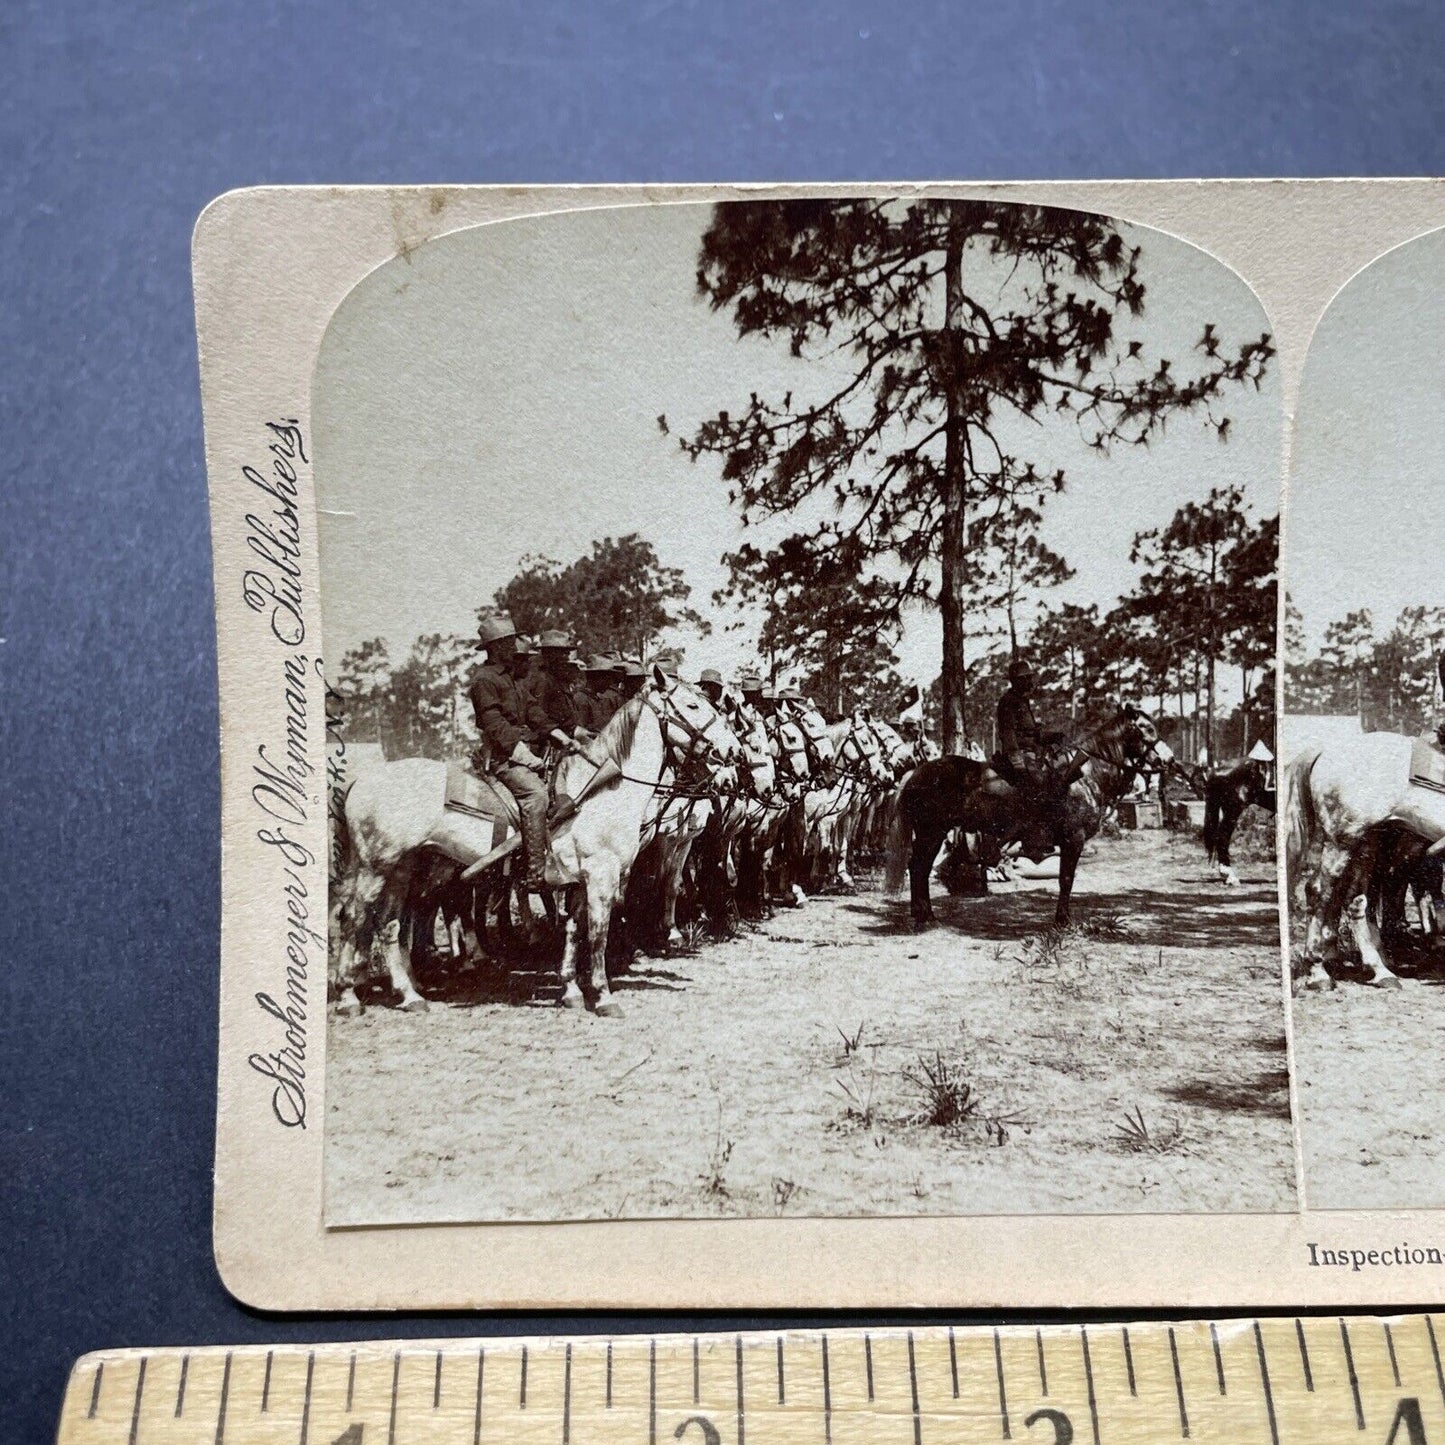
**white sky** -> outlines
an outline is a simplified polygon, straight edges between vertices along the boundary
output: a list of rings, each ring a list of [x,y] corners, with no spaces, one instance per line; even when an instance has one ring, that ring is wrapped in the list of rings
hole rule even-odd
[[[1362,606],[1373,611],[1378,633],[1386,630],[1404,606],[1445,604],[1437,526],[1445,480],[1445,229],[1407,243],[1368,266],[1341,291],[1320,322],[1305,363],[1292,461],[1285,583],[1304,618],[1307,641],[1316,646],[1326,625]]]
[[[441,238],[372,272],[337,309],[318,359],[313,410],[327,655],[334,660],[363,639],[382,636],[398,658],[420,632],[474,633],[474,613],[531,553],[570,562],[602,536],[638,531],[693,585],[692,604],[714,623],[710,637],[685,636],[688,672],[715,665],[731,676],[756,655],[756,627],[729,630],[710,596],[727,579],[720,558],[743,538],[714,459],[690,464],[675,440],[721,408],[741,409],[751,390],[770,397],[811,390],[818,377],[777,343],[738,340],[726,313],[715,314],[695,295],[696,258],[711,207],[690,205],[593,211],[478,227]],[[1245,486],[1259,516],[1278,510],[1281,415],[1274,373],[1258,393],[1249,385],[1226,398],[1232,436],[1225,445],[1195,417],[1175,417],[1163,439],[1104,458],[1084,448],[1067,418],[1001,428],[1004,445],[1046,470],[1066,466],[1071,490],[1047,503],[1044,536],[1078,571],[1052,598],[1109,605],[1133,580],[1127,554],[1134,532],[1164,523],[1181,503],[1227,483]],[[1208,319],[1231,347],[1269,328],[1259,303],[1241,280],[1206,254],[1159,232],[1126,226],[1126,240],[1142,243],[1147,315],[1130,331],[1186,374],[1202,356],[1192,349]],[[927,683],[939,670],[940,631],[935,614],[911,615],[901,651],[904,675]],[[751,532],[758,544],[791,528]],[[673,434],[664,438],[655,422],[665,412]]]

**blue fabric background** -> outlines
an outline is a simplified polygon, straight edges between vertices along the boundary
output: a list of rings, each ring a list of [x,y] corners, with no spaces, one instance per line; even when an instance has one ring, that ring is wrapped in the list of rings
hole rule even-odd
[[[1440,173],[1445,167],[1439,94],[1445,9],[1425,2],[1008,0],[865,3],[433,3],[78,4],[12,0],[0,10],[0,908],[0,1064],[5,1071],[0,1133],[0,1416],[5,1440],[49,1440],[70,1360],[93,1347],[628,1326],[616,1318],[274,1319],[251,1314],[225,1296],[210,1258],[218,914],[217,730],[208,538],[188,260],[193,218],[220,191],[257,182],[943,178]]]

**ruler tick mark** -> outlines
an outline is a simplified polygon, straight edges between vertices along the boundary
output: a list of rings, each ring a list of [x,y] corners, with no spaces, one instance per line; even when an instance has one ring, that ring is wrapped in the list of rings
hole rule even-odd
[[[873,1363],[871,1345],[871,1335],[865,1331],[864,1336],[865,1370],[866,1376],[867,1399],[871,1404],[874,1400],[874,1390]]]
[[[139,1364],[129,1435],[129,1445],[137,1445],[141,1410],[147,1363],[146,1357],[141,1357]]]
[[[1253,1326],[1267,1417],[1270,1433],[1271,1445],[1279,1445],[1279,1435],[1262,1332],[1259,1324],[1256,1320]],[[1302,1343],[1303,1336],[1301,1331],[1300,1339]]]
[[[528,1359],[528,1347],[524,1344],[521,1350],[519,1392],[519,1408],[525,1410],[527,1406],[527,1381]]]
[[[831,1398],[828,1344],[827,1334],[821,1336],[821,1356],[824,1411],[825,1441],[827,1445],[831,1445],[832,1440],[831,1429]]]
[[[1353,1357],[1353,1353],[1345,1321],[1342,1317],[1339,1322],[1342,1345],[1353,1399],[1354,1408],[1358,1430],[1364,1431],[1365,1423],[1358,1377]]]
[[[1394,1384],[1397,1389],[1401,1386],[1401,1380],[1391,1326],[1386,1320],[1383,1324],[1383,1329],[1391,1367]]]
[[[353,1350],[350,1355],[345,1408],[347,1414],[351,1413],[353,1407],[354,1389],[356,1370],[356,1354]]]
[[[1131,1397],[1137,1397],[1137,1389],[1130,1338],[1128,1327],[1124,1326],[1121,1330],[1128,1385]]]
[[[174,1417],[179,1419],[182,1415],[186,1389],[189,1361],[189,1353],[182,1356],[175,1408]]]
[[[93,1382],[92,1391],[87,1418],[96,1418],[101,1393],[104,1371],[104,1363],[100,1361],[97,1365]]]
[[[216,1431],[214,1439],[216,1445],[223,1445],[228,1402],[232,1359],[232,1353],[228,1351],[225,1357],[219,1403]]]
[[[442,1369],[443,1357],[442,1352],[437,1350],[435,1360],[434,1387],[432,1409],[439,1408],[441,1395]]]
[[[954,1328],[948,1327],[948,1340],[952,1391],[952,1398],[959,1399],[959,1386],[958,1369]]]
[[[1425,1322],[1439,1388],[1442,1398],[1445,1403],[1445,1374],[1442,1370],[1441,1359],[1432,1318],[1428,1313],[1425,1317]]]
[[[695,1407],[700,1403],[700,1382],[699,1341],[695,1336],[692,1343],[692,1399]]]
[[[1221,1396],[1226,1396],[1227,1390],[1222,1355],[1216,1324],[1212,1321],[1209,1328],[1216,1371],[1218,1391]]]
[[[744,1383],[743,1374],[743,1347],[741,1336],[737,1335],[735,1341],[737,1416],[737,1445],[745,1445]]]
[[[1168,1338],[1172,1361],[1178,1411],[1182,1438],[1190,1439],[1190,1430],[1180,1367],[1175,1331],[1171,1326],[1168,1330]]]
[[[485,1346],[478,1348],[476,1394],[474,1412],[474,1422],[473,1445],[480,1445],[482,1426],[483,1392],[485,1360]]]
[[[570,1415],[571,1393],[572,1363],[572,1347],[570,1342],[566,1345],[564,1369],[564,1390],[562,1439],[563,1445],[570,1445]]]
[[[309,1416],[311,1405],[315,1359],[315,1351],[308,1353],[302,1416],[298,1445],[307,1445],[309,1426]]]
[[[1093,1445],[1100,1445],[1100,1429],[1095,1384],[1092,1369],[1090,1346],[1086,1328],[1081,1326],[1080,1331],[1088,1402],[1090,1413]]]
[[[605,1407],[610,1410],[613,1406],[613,1348],[612,1341],[608,1340],[606,1348],[605,1403]]]
[[[1313,1377],[1306,1339],[1301,1319],[1295,1318],[1295,1328],[1302,1365],[1304,1380],[1307,1391],[1312,1393],[1314,1389]]]
[[[1041,1329],[1036,1329],[1036,1347],[1038,1370],[1040,1379],[1041,1395],[1046,1398],[1048,1394],[1047,1372],[1042,1335]]]
[[[999,1331],[995,1328],[993,1332],[993,1341],[995,1358],[999,1405],[1003,1439],[1012,1439],[1011,1434],[1006,1391],[1001,1354],[1001,1343]]]
[[[656,1393],[656,1338],[650,1340],[649,1351],[649,1445],[656,1445],[656,1430],[657,1416]]]
[[[778,1336],[776,1344],[778,1391],[778,1404],[781,1406],[786,1404],[785,1387],[784,1347],[782,1336]]]
[[[395,1440],[401,1352],[394,1352],[393,1367],[393,1374],[391,1392],[388,1437],[388,1445],[395,1445]]]
[[[266,1358],[260,1409],[262,1413],[268,1413],[269,1405],[269,1396],[273,1366],[274,1352],[268,1350]]]
[[[913,1435],[914,1445],[922,1445],[921,1418],[913,1331],[907,1332],[907,1345],[913,1424]]]

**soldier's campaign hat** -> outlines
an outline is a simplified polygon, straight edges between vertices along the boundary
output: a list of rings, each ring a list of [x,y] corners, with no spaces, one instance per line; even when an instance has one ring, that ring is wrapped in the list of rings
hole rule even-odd
[[[759,690],[763,698],[771,700],[775,698],[776,695],[772,684],[764,682],[760,684]]]
[[[665,651],[656,655],[652,663],[667,676],[677,678],[679,669],[679,661],[676,654],[669,651]]]
[[[626,677],[645,677],[646,671],[641,663],[635,660],[626,660],[623,665]]]
[[[586,660],[586,671],[590,673],[607,673],[613,671],[614,663],[605,656],[594,654]]]
[[[787,687],[777,692],[777,699],[783,701],[799,703],[801,704],[803,700],[801,693],[796,687]]]
[[[552,629],[542,633],[538,640],[538,646],[540,650],[551,650],[570,651],[573,645],[571,640],[566,633],[558,629]]]
[[[479,622],[477,647],[485,647],[491,643],[509,636],[516,637],[516,629],[511,619],[505,613],[483,617]]]
[[[627,674],[629,664],[627,660],[616,654],[609,654],[607,657],[607,664],[614,672],[625,675]]]
[[[698,680],[700,684],[708,683],[723,686],[723,680],[720,674],[716,669],[709,668],[703,670],[700,675]]]
[[[1010,681],[1029,680],[1033,678],[1034,674],[1032,667],[1025,659],[1015,658],[1009,663],[1007,674]]]
[[[524,635],[516,634],[516,653],[520,656],[526,656],[531,655],[534,650],[532,643]]]
[[[760,677],[753,673],[745,673],[739,678],[738,685],[740,691],[747,693],[760,691],[763,685]]]

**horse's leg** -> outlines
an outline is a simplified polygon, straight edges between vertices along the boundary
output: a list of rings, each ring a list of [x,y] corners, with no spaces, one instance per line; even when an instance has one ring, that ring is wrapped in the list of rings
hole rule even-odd
[[[1301,991],[1332,990],[1336,985],[1324,965],[1324,957],[1329,939],[1325,918],[1325,910],[1331,904],[1334,894],[1334,881],[1325,877],[1326,856],[1331,848],[1327,844],[1316,870],[1306,868],[1303,883],[1303,895],[1306,914],[1306,933],[1301,962],[1304,970],[1296,978],[1296,985]]]
[[[341,945],[337,974],[338,997],[334,1007],[337,1014],[342,1017],[352,1017],[360,1015],[363,1010],[355,985],[357,969],[357,945],[351,937],[345,937]]]
[[[412,975],[408,955],[402,941],[402,919],[393,916],[384,926],[381,932],[382,942],[386,965],[392,986],[401,996],[400,1010],[407,1012],[425,1012],[428,1006],[417,990]]]
[[[1234,887],[1241,886],[1239,878],[1231,863],[1230,852],[1231,840],[1243,810],[1243,803],[1232,793],[1224,806],[1221,813],[1216,854],[1216,869],[1225,886]]]
[[[909,863],[911,920],[915,931],[921,931],[936,921],[930,902],[930,879],[934,863],[947,831],[932,821],[925,825],[914,827]]]
[[[1370,972],[1370,985],[1383,988],[1400,988],[1400,981],[1386,965],[1382,952],[1380,935],[1369,899],[1369,886],[1379,851],[1378,840],[1372,833],[1362,841],[1352,859],[1346,876],[1351,896],[1345,910],[1362,963]]]
[[[1082,832],[1076,830],[1061,837],[1059,848],[1059,889],[1055,917],[1055,925],[1063,929],[1071,925],[1071,897],[1078,865],[1085,841]]]
[[[564,895],[566,917],[563,952],[560,967],[562,989],[561,1006],[579,1011],[585,1008],[585,1000],[577,982],[577,955],[580,944],[579,934],[586,926],[586,904],[583,884],[568,885]],[[583,915],[579,921],[579,911]]]
[[[604,1017],[620,1017],[623,1010],[611,996],[607,967],[607,947],[612,911],[621,889],[620,871],[609,859],[597,859],[586,875],[584,898],[584,919],[587,926],[591,973],[591,989],[595,1013]]]

